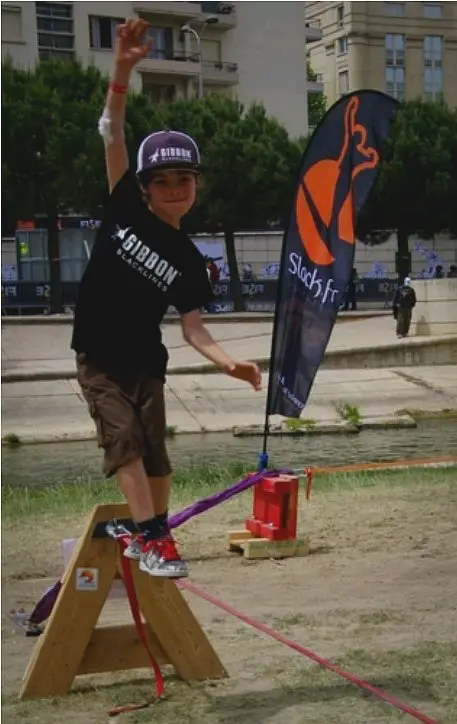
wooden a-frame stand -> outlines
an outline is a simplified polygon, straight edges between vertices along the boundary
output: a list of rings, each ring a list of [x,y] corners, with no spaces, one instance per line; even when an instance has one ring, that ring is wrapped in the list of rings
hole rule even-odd
[[[127,504],[96,505],[89,518],[85,530],[74,551],[62,582],[62,586],[45,630],[38,640],[26,671],[20,694],[21,699],[41,698],[68,694],[77,675],[116,671],[150,666],[148,655],[139,638],[134,624],[95,628],[114,579],[120,576],[122,571],[118,543],[108,536],[98,537],[106,522],[114,518],[124,520],[130,518]],[[170,579],[154,578],[138,570],[138,562],[131,561],[133,579],[141,613],[146,623],[145,627],[148,644],[159,665],[172,664],[177,675],[187,681],[225,678],[227,674],[217,655],[175,583]]]

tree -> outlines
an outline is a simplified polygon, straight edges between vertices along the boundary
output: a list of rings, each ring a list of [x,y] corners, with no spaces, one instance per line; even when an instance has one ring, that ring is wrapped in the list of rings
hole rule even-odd
[[[107,192],[103,145],[97,131],[97,123],[102,111],[108,81],[93,66],[85,69],[77,62],[46,61],[31,72],[15,69],[7,62],[3,68],[2,100],[3,114],[2,203],[8,217],[13,221],[42,213],[48,220],[48,251],[51,273],[51,312],[61,311],[60,270],[57,220],[59,214],[80,212],[98,216]],[[147,134],[164,127],[185,131],[194,136],[202,149],[205,168],[200,193],[200,204],[187,222],[191,231],[224,231],[235,309],[243,309],[243,302],[236,258],[234,235],[236,229],[262,227],[288,216],[303,143],[289,140],[286,130],[275,120],[268,118],[262,105],[255,105],[245,111],[241,103],[217,96],[209,96],[202,100],[181,101],[153,106],[144,95],[129,94],[127,107],[126,138],[132,165],[135,165],[137,145]]]
[[[216,96],[208,96],[204,100],[180,101],[170,104],[165,110],[165,117],[170,127],[188,132],[195,137],[202,150],[204,169],[198,208],[189,220],[190,228],[224,233],[230,275],[235,307],[238,311],[244,308],[235,250],[235,231],[240,228],[249,229],[263,227],[287,216],[292,199],[296,174],[300,158],[299,144],[291,141],[285,129],[274,119],[268,118],[263,106],[255,104],[245,111],[242,105],[236,101]]]
[[[16,69],[8,62],[2,66],[3,149],[2,164],[2,207],[12,225],[17,219],[43,215],[47,218],[48,254],[50,262],[51,312],[57,312],[62,310],[58,228],[58,215],[74,212],[98,216],[107,191],[103,144],[97,130],[97,123],[102,111],[108,82],[95,67],[83,68],[78,62],[47,61],[39,64],[33,72]],[[144,97],[131,95],[128,103],[126,137],[133,162],[138,140],[159,123],[150,104]]]
[[[368,240],[373,229],[395,229],[397,233],[399,265],[398,271],[401,279],[409,273],[409,236],[416,232],[429,237],[445,229],[454,229],[457,225],[456,199],[457,193],[457,110],[448,108],[444,103],[433,103],[417,100],[404,103],[398,112],[385,148],[385,159],[375,191],[361,218],[358,233],[360,238]],[[377,234],[371,241],[383,240]]]
[[[314,129],[319,123],[326,112],[327,100],[323,93],[316,92],[308,92],[307,96],[308,98],[308,124],[311,129]],[[307,62],[307,81],[312,82],[317,82],[317,75],[312,68],[309,62]]]

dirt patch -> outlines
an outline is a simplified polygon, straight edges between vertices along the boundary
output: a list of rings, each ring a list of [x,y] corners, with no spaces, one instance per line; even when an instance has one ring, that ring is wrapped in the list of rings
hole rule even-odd
[[[179,532],[179,541],[192,566],[192,578],[196,585],[285,634],[420,709],[444,724],[457,721],[457,678],[454,667],[457,654],[457,478],[436,474],[436,481],[418,485],[384,486],[335,491],[316,491],[310,504],[301,504],[300,531],[310,535],[313,553],[308,557],[280,562],[247,562],[225,551],[225,531],[238,527],[250,510],[250,495],[235,499],[184,526]],[[376,724],[388,721],[405,721],[405,717],[337,677],[192,595],[186,595],[231,676],[226,682],[189,686],[171,677],[167,684],[168,698],[152,710],[121,716],[127,724],[152,720],[157,724],[302,724],[307,721],[322,724]],[[3,713],[9,724],[28,722],[52,724],[65,720],[72,724],[106,722],[106,709],[116,704],[143,700],[151,695],[150,673],[146,670],[78,678],[70,697],[45,701],[17,702],[17,690],[34,642],[18,633],[4,614],[3,621]],[[60,539],[80,533],[82,522],[40,520],[41,545],[32,547],[21,525],[3,525],[4,568],[3,612],[20,605],[30,608],[61,568]],[[115,606],[117,618],[129,620],[125,602],[110,602],[103,616],[111,616]]]

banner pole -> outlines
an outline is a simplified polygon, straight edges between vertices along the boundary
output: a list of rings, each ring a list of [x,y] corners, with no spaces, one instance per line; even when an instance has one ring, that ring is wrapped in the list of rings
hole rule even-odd
[[[282,242],[280,262],[278,274],[278,282],[276,292],[272,338],[270,352],[270,357],[268,375],[268,382],[264,424],[263,441],[262,451],[258,455],[258,471],[261,472],[268,467],[269,457],[267,449],[268,448],[269,426],[269,412],[271,401],[272,387],[272,378],[271,373],[273,365],[273,359],[276,345],[278,324],[277,323],[277,315],[281,299],[281,286],[280,281],[286,256],[286,241],[289,230],[294,200],[293,198],[291,205],[291,210],[290,210],[285,224]],[[302,160],[296,174],[297,180],[294,187],[294,196],[295,198],[297,182],[299,180]]]

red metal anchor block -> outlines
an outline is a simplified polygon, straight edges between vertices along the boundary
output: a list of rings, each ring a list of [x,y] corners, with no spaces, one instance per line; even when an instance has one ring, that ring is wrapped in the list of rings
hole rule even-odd
[[[253,515],[246,520],[246,529],[256,537],[279,541],[283,540],[296,539],[297,531],[297,517],[299,477],[290,475],[282,475],[275,477],[267,477],[261,482],[254,486]]]

